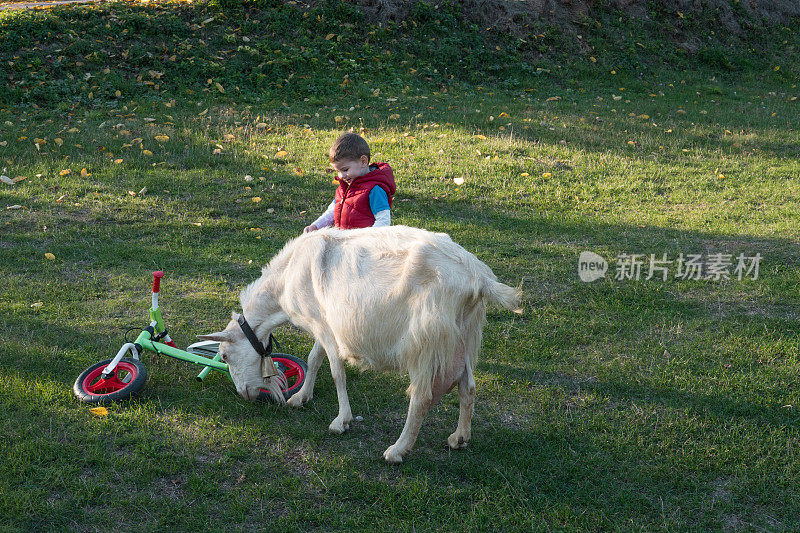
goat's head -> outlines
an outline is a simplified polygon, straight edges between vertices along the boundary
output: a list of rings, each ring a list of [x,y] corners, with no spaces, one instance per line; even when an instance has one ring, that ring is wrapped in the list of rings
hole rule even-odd
[[[276,376],[265,378],[262,373],[262,357],[256,350],[245,335],[238,321],[239,316],[235,312],[226,328],[222,331],[205,335],[197,335],[202,339],[220,342],[219,351],[223,362],[227,363],[230,374],[238,393],[248,401],[257,400],[262,393],[266,393],[275,401],[281,403],[285,402],[282,391],[286,384],[286,378],[280,370],[275,369]]]

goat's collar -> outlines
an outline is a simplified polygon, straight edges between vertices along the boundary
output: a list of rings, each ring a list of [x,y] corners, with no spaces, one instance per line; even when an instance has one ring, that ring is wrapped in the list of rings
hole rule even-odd
[[[276,340],[270,332],[268,343],[265,348],[263,343],[259,340],[255,333],[242,314],[238,317],[237,321],[245,336],[251,345],[261,357],[269,357],[273,351],[273,342],[280,350],[280,346]]]

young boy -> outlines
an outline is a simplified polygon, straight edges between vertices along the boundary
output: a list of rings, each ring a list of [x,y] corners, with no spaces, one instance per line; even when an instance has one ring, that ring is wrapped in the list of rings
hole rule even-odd
[[[391,222],[390,211],[393,195],[396,189],[392,169],[387,163],[370,164],[370,149],[368,143],[360,136],[354,133],[345,133],[336,139],[329,152],[330,164],[336,172],[339,185],[336,191],[334,200],[317,220],[304,229],[304,233],[317,230],[331,225],[343,229],[389,226]]]

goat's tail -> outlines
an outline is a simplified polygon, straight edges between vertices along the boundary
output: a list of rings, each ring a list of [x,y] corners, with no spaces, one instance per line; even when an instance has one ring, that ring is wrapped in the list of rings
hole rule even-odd
[[[511,287],[492,279],[486,278],[484,284],[482,294],[488,304],[495,305],[510,310],[519,311],[518,305],[522,294],[521,288],[517,288]]]

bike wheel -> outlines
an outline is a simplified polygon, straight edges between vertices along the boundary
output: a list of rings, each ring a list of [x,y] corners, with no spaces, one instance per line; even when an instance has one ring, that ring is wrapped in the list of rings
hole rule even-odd
[[[111,375],[107,379],[103,379],[102,374],[104,369],[113,359],[108,359],[97,363],[86,369],[76,380],[73,387],[73,391],[79,401],[91,404],[100,404],[129,399],[132,395],[136,394],[142,390],[147,379],[147,369],[140,361],[130,358],[122,358]]]
[[[278,369],[282,371],[286,377],[287,383],[286,387],[281,390],[286,401],[301,388],[305,380],[305,376],[307,372],[307,365],[305,361],[299,358],[289,354],[273,353],[271,356]],[[262,388],[257,400],[262,401],[274,401],[269,393],[270,392]]]

